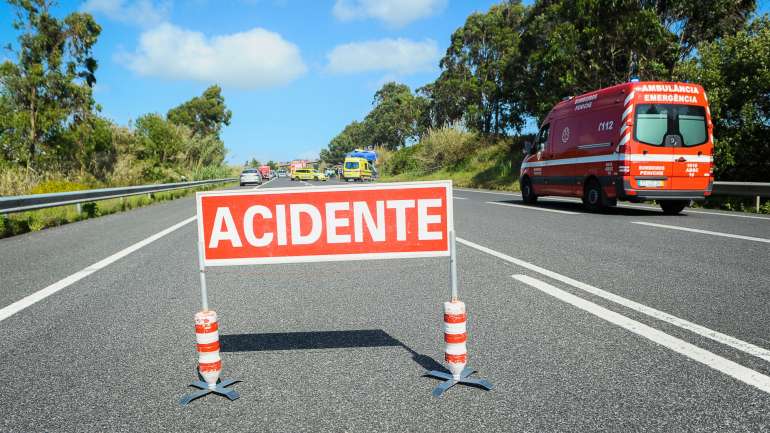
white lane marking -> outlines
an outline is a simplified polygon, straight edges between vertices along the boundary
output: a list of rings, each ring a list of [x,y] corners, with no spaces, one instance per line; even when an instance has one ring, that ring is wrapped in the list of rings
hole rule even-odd
[[[54,283],[45,288],[7,306],[0,310],[0,322],[15,314],[55,293],[92,274],[151,243],[173,232],[195,220],[195,215],[180,222],[126,248],[77,272]]]
[[[522,260],[460,238],[456,238],[457,242],[521,267],[567,284],[571,286],[651,317],[678,327],[764,360],[770,363],[770,350],[755,345],[750,343],[705,327],[667,313],[614,294]]]
[[[684,227],[678,226],[660,224],[645,222],[634,221],[631,223],[636,224],[660,228],[684,231],[715,236],[732,238],[757,242],[770,243],[770,239],[726,233]]]
[[[193,216],[169,227],[110,256],[52,284],[5,307],[0,310],[0,322],[55,293],[98,271],[120,259],[169,234],[191,222],[196,220],[197,216]],[[254,188],[257,189],[271,181],[269,181]]]
[[[566,211],[546,208],[534,206],[526,205],[521,205],[508,203],[492,202],[486,202],[484,203],[503,206],[521,208],[530,210],[534,210],[550,212],[565,214],[574,215],[578,215],[581,213],[576,212]]]
[[[637,321],[579,297],[571,294],[542,281],[528,276],[519,274],[512,277],[517,280],[537,289],[562,301],[570,304],[602,319],[665,347],[671,350],[765,392],[770,394],[770,377],[764,375],[730,360]]]
[[[766,217],[747,215],[738,215],[739,212],[735,211],[736,214],[727,213],[721,212],[713,212],[694,210],[690,209],[686,209],[683,213],[689,213],[704,214],[721,216],[730,217],[744,218],[764,220],[770,221],[770,218]]]
[[[269,180],[268,181],[258,185],[252,189],[258,189],[264,185],[266,185],[277,179],[278,178],[273,178]]]
[[[465,197],[453,196],[453,199],[456,200],[465,200],[469,198]]]

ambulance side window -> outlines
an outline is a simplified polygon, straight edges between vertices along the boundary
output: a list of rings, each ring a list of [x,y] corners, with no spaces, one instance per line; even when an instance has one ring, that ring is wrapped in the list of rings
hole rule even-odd
[[[536,149],[539,153],[539,151],[545,151],[548,141],[549,136],[550,124],[545,124],[541,129],[538,134],[536,142]]]

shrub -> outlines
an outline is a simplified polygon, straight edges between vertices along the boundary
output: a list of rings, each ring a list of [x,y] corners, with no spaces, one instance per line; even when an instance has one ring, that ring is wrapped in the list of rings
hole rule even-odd
[[[88,218],[92,218],[100,215],[99,207],[97,203],[93,202],[88,202],[90,203],[84,203],[82,206],[82,211]]]
[[[31,212],[33,213],[28,214],[27,219],[27,224],[30,231],[37,231],[41,230],[46,227],[45,222],[39,213]]]
[[[443,168],[451,171],[459,169],[467,162],[467,158],[479,147],[480,141],[477,135],[454,127],[447,127],[436,129],[432,129],[423,137],[418,146],[415,146],[414,157],[423,171],[427,173],[433,172]]]
[[[192,171],[188,177],[188,180],[200,180],[217,179],[235,177],[238,175],[238,171],[232,167],[224,166],[210,166],[206,167],[198,168]]]
[[[36,184],[43,179],[44,175],[34,171],[21,167],[9,165],[4,165],[0,159],[0,195],[21,195],[28,194],[31,186]]]
[[[419,144],[413,146],[405,147],[396,151],[382,150],[378,150],[378,160],[381,172],[385,175],[396,175],[408,172],[419,171],[420,165],[414,158],[414,154],[418,149]]]

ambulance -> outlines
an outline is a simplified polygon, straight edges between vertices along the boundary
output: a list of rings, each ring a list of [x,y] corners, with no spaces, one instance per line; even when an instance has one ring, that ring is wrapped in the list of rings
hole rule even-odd
[[[520,172],[520,182],[523,202],[535,203],[540,196],[580,197],[588,210],[597,211],[616,204],[618,200],[637,202],[656,200],[666,214],[677,214],[693,201],[703,200],[711,194],[713,182],[713,128],[706,94],[700,85],[688,83],[633,81],[563,100],[552,109],[543,122],[534,142],[526,144]]]
[[[363,181],[372,180],[372,165],[366,158],[349,156],[345,158],[343,166],[343,179],[346,181]]]

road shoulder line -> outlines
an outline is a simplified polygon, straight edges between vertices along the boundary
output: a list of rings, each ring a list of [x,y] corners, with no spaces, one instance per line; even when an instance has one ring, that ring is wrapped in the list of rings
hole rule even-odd
[[[699,229],[690,228],[686,227],[645,222],[637,221],[633,221],[630,223],[635,224],[659,228],[683,231],[710,235],[714,236],[731,238],[766,243],[770,243],[770,239],[747,236]]]
[[[522,260],[457,237],[456,241],[464,245],[540,274],[620,305],[648,316],[696,334],[745,353],[770,362],[770,350],[757,346],[753,344],[708,328],[620,296],[581,282]]]
[[[751,386],[770,394],[770,378],[758,372],[666,333],[567,292],[540,280],[525,275],[517,274],[513,278],[558,299],[606,321],[660,345]]]
[[[52,295],[86,277],[100,270],[122,258],[167,235],[173,232],[195,220],[195,215],[144,239],[93,264],[44,288],[21,299],[1,309],[0,310],[0,322],[36,303]]]
[[[125,248],[95,263],[60,280],[9,305],[0,309],[0,322],[1,322],[17,313],[54,294],[126,256],[196,220],[197,216],[193,216],[186,219]],[[253,189],[257,189],[271,181],[259,185]]]

